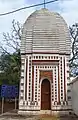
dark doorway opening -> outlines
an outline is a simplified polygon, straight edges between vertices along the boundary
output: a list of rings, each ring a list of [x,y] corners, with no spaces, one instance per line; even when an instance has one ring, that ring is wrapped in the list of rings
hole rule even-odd
[[[50,110],[51,108],[51,90],[50,83],[48,79],[44,79],[42,82],[41,87],[41,110]]]

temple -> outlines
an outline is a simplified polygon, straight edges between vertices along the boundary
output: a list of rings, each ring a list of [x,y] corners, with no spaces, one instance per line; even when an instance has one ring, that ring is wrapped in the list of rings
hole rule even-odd
[[[51,12],[47,9],[43,8],[44,9],[37,10],[29,16],[23,26],[21,41],[21,78],[20,83],[19,102],[19,109],[18,113],[20,114],[25,113],[37,114],[48,113],[53,113],[53,114],[57,112],[67,113],[71,111],[71,97],[68,93],[69,89],[69,84],[68,84],[70,80],[69,77],[69,61],[71,45],[69,31],[66,23],[62,17],[57,13],[55,12]]]

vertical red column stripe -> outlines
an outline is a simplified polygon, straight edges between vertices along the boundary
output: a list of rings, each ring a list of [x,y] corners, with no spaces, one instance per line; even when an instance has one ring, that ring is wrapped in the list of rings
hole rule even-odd
[[[32,66],[32,101],[34,101],[34,66]]]
[[[66,102],[66,75],[65,62],[65,57],[64,59],[64,99]]]
[[[28,64],[28,59],[26,59],[26,67],[25,65],[26,69],[26,84],[25,87],[26,85],[25,90],[25,100],[27,100],[27,76]]]
[[[60,76],[59,71],[60,67],[58,65],[58,103],[60,103]]]

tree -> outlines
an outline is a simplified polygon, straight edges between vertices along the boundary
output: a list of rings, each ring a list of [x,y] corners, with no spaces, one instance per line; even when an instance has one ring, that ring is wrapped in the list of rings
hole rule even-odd
[[[3,42],[2,42],[0,47],[1,49],[1,53],[6,52],[4,53],[10,54],[12,52],[18,51],[19,48],[20,50],[20,46],[21,34],[22,26],[17,20],[17,23],[14,19],[12,22],[12,30],[11,28],[10,33],[6,32],[8,33],[3,33]]]
[[[10,33],[3,33],[3,38],[4,36],[3,45],[4,43],[3,47],[2,45],[0,46],[1,50],[0,63],[0,72],[1,70],[0,77],[0,83],[3,84],[3,83],[6,84],[17,84],[19,82],[20,78],[20,68],[21,62],[20,51],[20,47],[21,31],[21,27],[20,23],[15,21],[14,19],[12,22],[12,29]],[[10,49],[7,49],[8,48]]]
[[[70,66],[70,71],[72,76],[76,76],[78,73],[78,23],[73,24],[71,27],[69,27],[71,38],[71,53]]]
[[[20,55],[20,51],[17,52],[19,53],[14,52],[14,53],[10,55],[6,53],[7,54],[3,53],[1,56],[0,63],[0,71],[1,69],[0,78],[0,82],[6,84],[6,83],[9,84],[15,84],[19,83],[20,77],[20,68],[21,62]]]

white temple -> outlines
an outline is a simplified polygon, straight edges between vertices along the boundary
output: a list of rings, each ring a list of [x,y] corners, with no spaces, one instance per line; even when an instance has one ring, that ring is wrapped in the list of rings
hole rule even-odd
[[[21,74],[19,98],[19,109],[18,113],[21,114],[30,113],[35,114],[50,113],[54,113],[58,112],[67,113],[71,111],[71,101],[70,97],[67,92],[68,91],[69,75],[69,61],[71,45],[70,39],[69,32],[66,22],[64,20],[58,13],[52,12],[44,8],[40,10],[37,10],[29,16],[25,23],[23,27],[23,31],[21,41]]]

